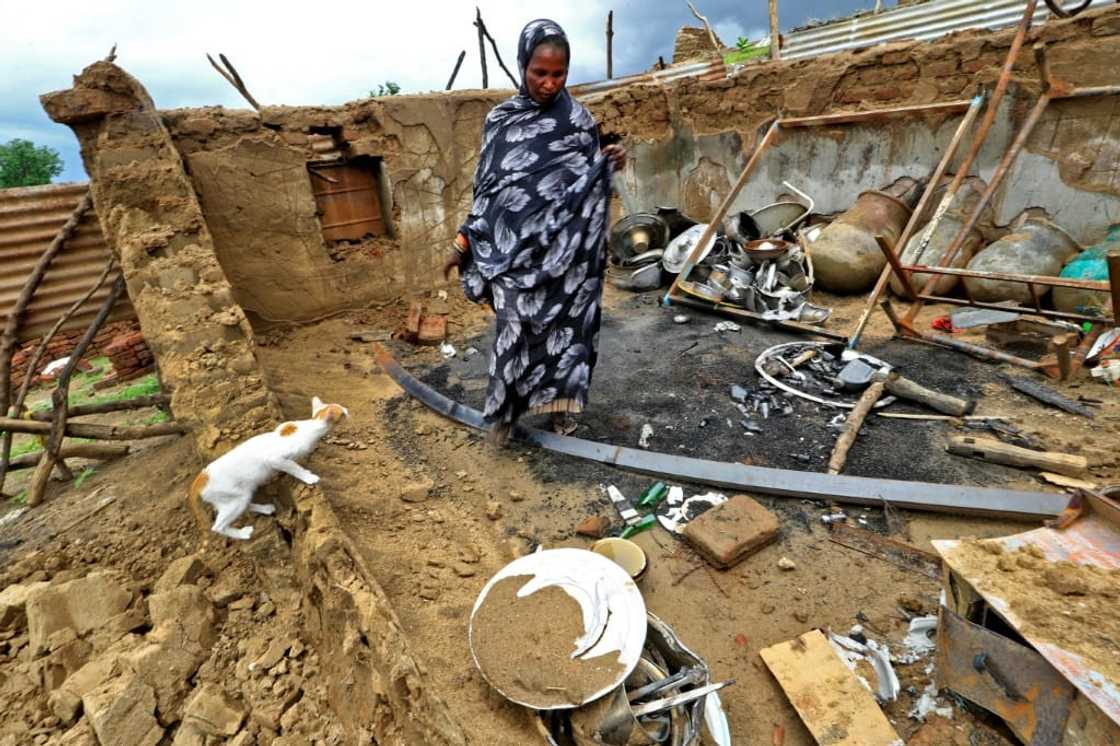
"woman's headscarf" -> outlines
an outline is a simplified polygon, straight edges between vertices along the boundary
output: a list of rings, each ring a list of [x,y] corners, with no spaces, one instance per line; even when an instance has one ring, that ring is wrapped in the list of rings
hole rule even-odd
[[[598,270],[597,263],[582,271],[580,264],[604,249],[609,189],[609,164],[600,152],[594,118],[565,88],[544,106],[529,97],[523,81],[520,93],[492,109],[486,120],[474,188],[474,203],[463,229],[471,244],[471,263],[464,270],[463,279],[468,298],[492,301],[496,313],[503,313],[502,288],[493,293],[493,280],[501,277],[506,288],[534,289],[548,278],[559,278],[572,270],[577,273]],[[557,23],[543,19],[530,22],[521,33],[517,57],[523,74],[536,47],[547,37],[565,35]]]

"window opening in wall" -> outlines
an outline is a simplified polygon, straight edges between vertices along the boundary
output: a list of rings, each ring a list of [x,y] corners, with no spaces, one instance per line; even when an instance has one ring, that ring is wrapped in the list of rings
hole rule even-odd
[[[384,188],[381,171],[381,158],[362,156],[339,162],[313,162],[308,164],[309,176],[324,239],[333,259],[340,260],[355,252],[379,257],[383,251],[385,241],[393,236],[384,207]]]

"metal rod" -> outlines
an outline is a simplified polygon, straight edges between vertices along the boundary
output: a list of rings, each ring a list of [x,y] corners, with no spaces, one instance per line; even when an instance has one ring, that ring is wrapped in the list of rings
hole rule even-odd
[[[947,512],[957,515],[981,515],[1025,519],[1057,515],[1067,506],[1068,498],[1062,494],[836,475],[761,467],[699,459],[593,442],[518,425],[514,430],[515,439],[559,453],[589,460],[643,474],[737,490],[798,499],[814,499],[849,504],[880,507],[886,502],[896,507]],[[485,425],[481,412],[450,399],[419,381],[402,368],[382,346],[374,345],[375,359],[388,375],[409,394],[437,413],[473,428],[480,429]]]
[[[670,299],[675,296],[680,282],[687,279],[699,258],[703,249],[714,237],[719,228],[721,222],[761,159],[779,133],[779,120],[774,120],[755,149],[737,180],[712,217],[703,233],[691,252],[677,277],[667,292],[665,298]]]
[[[950,205],[976,159],[994,121],[1011,78],[1013,68],[1033,19],[1038,0],[1028,0],[1010,47],[998,80],[987,105],[984,116],[965,156],[958,168],[937,210],[938,218]],[[922,293],[930,293],[938,278],[930,276],[922,289]],[[907,314],[907,319],[913,320],[920,309],[920,302],[912,305]],[[946,265],[951,264],[951,258],[947,259],[943,258],[935,264]],[[957,237],[962,244],[967,231],[962,230]],[[953,244],[958,244],[958,240],[954,240]]]
[[[906,106],[855,112],[842,112],[804,117],[784,118],[780,120],[780,125],[784,128],[808,127],[873,121],[892,116],[916,113],[948,113],[964,111],[971,106],[972,100],[965,99],[941,103]]]
[[[1026,307],[1001,305],[997,303],[982,302],[948,296],[942,296],[930,294],[919,294],[918,299],[924,302],[941,303],[959,306],[973,307],[1035,315],[1053,319],[1075,321],[1089,321],[1095,323],[1100,323],[1108,320],[1101,317],[1073,312],[1067,312],[1045,309],[1038,310]]]
[[[931,273],[941,275],[948,275],[978,279],[1026,283],[1054,287],[1062,287],[1083,290],[1106,292],[1110,292],[1110,284],[1102,281],[1080,280],[1059,277],[998,272],[923,265],[913,265],[903,264],[902,268],[911,272]]]
[[[874,237],[887,260],[889,268],[893,271],[902,284],[904,289],[905,297],[909,300],[913,301],[917,299],[917,293],[913,285],[911,275],[901,263],[899,257],[894,248],[892,248],[886,238],[880,234]]]
[[[971,127],[979,113],[984,100],[981,94],[971,100],[969,107],[926,186],[922,195],[896,245],[905,248],[925,212],[938,184],[943,177],[956,153],[965,134]],[[892,269],[889,265],[883,271],[867,302],[864,310],[849,336],[848,347],[854,350],[858,345],[864,329],[888,284]],[[931,220],[925,229],[928,235],[936,228],[937,220]]]

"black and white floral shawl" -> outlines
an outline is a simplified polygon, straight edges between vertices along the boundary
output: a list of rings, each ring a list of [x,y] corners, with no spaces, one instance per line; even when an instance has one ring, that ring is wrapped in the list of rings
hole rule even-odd
[[[530,97],[523,81],[519,94],[495,107],[487,116],[476,174],[472,209],[462,229],[470,242],[470,255],[464,266],[462,282],[468,299],[491,303],[497,318],[497,332],[491,356],[485,415],[489,422],[512,422],[525,412],[578,412],[583,410],[597,356],[611,169],[601,152],[592,115],[564,89],[543,107]],[[517,51],[523,78],[534,49],[545,37],[564,34],[552,21],[538,20],[525,26]]]

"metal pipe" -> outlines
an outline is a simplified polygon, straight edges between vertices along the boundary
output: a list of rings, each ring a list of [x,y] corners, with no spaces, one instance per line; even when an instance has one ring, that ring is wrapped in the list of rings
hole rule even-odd
[[[913,272],[931,273],[941,275],[949,275],[977,279],[1019,282],[1054,287],[1061,287],[1093,291],[1110,292],[1110,284],[1102,281],[1082,280],[1050,276],[1020,274],[945,267],[938,267],[923,265],[909,265],[903,264],[902,269]]]
[[[926,210],[936,188],[958,150],[963,137],[975,121],[984,100],[983,95],[977,95],[971,100],[968,110],[960,123],[943,156],[926,185],[922,195],[896,245],[904,250]],[[864,310],[849,337],[848,347],[853,350],[858,346],[862,333],[882,294],[888,285],[892,268],[888,266],[883,271],[867,302]],[[929,236],[936,227],[937,221],[931,220],[926,230]]]
[[[761,158],[779,133],[779,119],[771,123],[764,136],[755,149],[737,180],[708,223],[705,230],[691,252],[677,277],[665,295],[665,301],[675,298],[679,283],[687,278],[694,267],[707,243],[713,239],[724,217],[753,172]]]
[[[1100,323],[1108,320],[1101,317],[1078,313],[1044,309],[1038,309],[1016,306],[1001,305],[997,303],[975,301],[948,296],[942,296],[930,294],[919,294],[918,299],[924,302],[941,303],[959,306],[982,308],[1041,316],[1045,318],[1073,321],[1088,321],[1094,323]]]
[[[878,235],[875,238],[888,263],[888,268],[894,272],[904,287],[905,295],[907,299],[913,301],[917,300],[918,295],[913,285],[911,275],[902,264],[897,253],[890,245],[884,236]]]
[[[1010,81],[1014,65],[1017,60],[1027,32],[1031,24],[1038,0],[1028,0],[1015,34],[999,78],[990,98],[984,117],[965,157],[960,165],[935,214],[935,218],[939,221],[940,217],[952,202],[977,157],[991,127]],[[952,244],[958,248],[951,253],[953,257],[969,231],[962,230]],[[916,316],[920,308],[920,302],[912,305],[906,316],[911,322]],[[922,289],[922,293],[928,293],[932,291],[937,278],[931,276]],[[952,261],[943,258],[936,264],[945,265]]]

